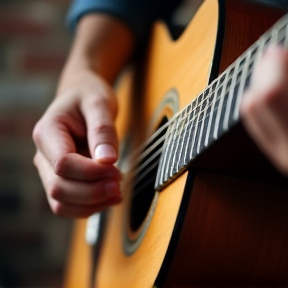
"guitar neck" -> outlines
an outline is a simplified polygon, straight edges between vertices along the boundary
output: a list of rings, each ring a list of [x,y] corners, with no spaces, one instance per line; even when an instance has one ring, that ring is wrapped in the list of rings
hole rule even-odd
[[[185,171],[192,163],[196,157],[209,147],[225,133],[227,133],[235,124],[239,122],[239,113],[242,96],[249,85],[253,66],[256,61],[262,54],[265,48],[272,44],[280,44],[287,48],[288,46],[288,15],[286,15],[264,34],[216,79],[192,102],[170,120],[166,135],[158,168],[157,177],[155,185],[155,189],[159,191]]]

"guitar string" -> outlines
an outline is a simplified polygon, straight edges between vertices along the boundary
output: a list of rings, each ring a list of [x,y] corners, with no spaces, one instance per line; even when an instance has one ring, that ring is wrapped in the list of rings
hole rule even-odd
[[[143,170],[146,166],[150,164],[163,150],[163,146],[160,148],[153,154],[143,163],[142,163],[138,168],[136,163],[135,165],[136,167],[132,167],[130,170],[129,172],[135,171],[135,175],[137,175],[135,178],[136,181],[135,181],[134,185],[136,185],[144,178],[147,173],[146,174],[146,170]],[[213,110],[206,114],[205,118],[202,118],[198,123],[194,123],[191,128],[192,131],[196,126],[200,124],[208,118],[214,111],[218,110],[218,106],[215,106]],[[198,117],[196,115],[195,117],[191,119],[181,131],[183,131],[185,127],[186,127]],[[164,136],[159,139],[162,142],[166,139],[164,134]],[[174,138],[178,135],[180,135],[180,131],[179,133],[175,133],[175,137]],[[160,160],[157,161],[152,164],[156,163],[158,164]],[[133,168],[136,168],[137,166],[136,172]],[[220,99],[220,97],[217,98]],[[151,167],[147,168],[150,169],[150,168]],[[206,109],[202,110],[203,111]]]
[[[139,153],[138,160],[137,158],[138,163],[142,161],[146,157],[159,145],[168,137],[172,135],[172,133],[174,138],[180,135],[182,131],[186,129],[198,116],[200,114],[208,110],[208,108],[212,106],[212,100],[210,104],[206,106],[195,115],[189,120],[187,122],[180,130],[173,134],[173,132],[164,135],[160,138],[151,146],[147,149],[142,152],[144,153]],[[179,126],[183,124],[182,120],[187,120],[188,116],[192,114],[192,112],[195,112],[200,105],[198,105],[189,113],[184,117],[178,119],[181,123]],[[203,118],[197,123],[200,123],[209,116],[213,112],[219,107],[217,105],[210,113],[206,114],[205,118]],[[166,125],[161,127],[162,128],[160,132],[156,134],[158,135],[159,134],[172,123],[172,120],[166,123]],[[153,160],[155,158],[158,154],[158,150],[150,158],[148,158]],[[148,140],[148,144],[153,141],[156,137],[152,137]],[[215,101],[219,100],[222,96],[218,94],[216,97]],[[135,158],[138,156],[134,155],[138,152],[138,148],[137,151],[132,154],[135,154],[131,157]],[[143,164],[147,165],[150,163],[146,160]],[[230,91],[228,89],[224,95],[228,92]],[[196,126],[196,122],[195,125],[190,128],[192,128]],[[240,80],[235,84],[237,85]],[[155,136],[155,133],[152,135]],[[153,156],[156,153],[157,155]]]
[[[250,53],[254,53],[249,60],[250,61],[248,65],[251,65],[257,56],[258,51],[257,50],[259,46],[256,46],[257,42],[256,42],[245,52],[234,62],[218,77],[206,87],[204,91],[197,96],[193,101],[180,111],[174,115],[171,119],[160,128],[147,140],[139,147],[136,150],[131,157],[132,158],[138,157],[142,152],[150,143],[154,141],[154,140],[164,129],[168,128],[173,121],[181,121],[185,120],[201,106],[203,105],[203,102],[210,98],[213,93],[217,93],[223,86],[233,78],[233,75],[242,73],[243,69],[241,65],[239,70],[235,71],[235,67],[236,67],[238,63],[243,61],[242,66],[249,50],[255,50]],[[191,107],[199,99],[201,95],[205,95],[206,91],[210,91],[190,112],[186,113],[185,117],[179,118],[180,114],[182,114],[185,109],[187,110],[189,106]],[[219,85],[218,86],[218,82],[223,78],[226,80]],[[215,99],[213,98],[211,102],[208,106],[204,107],[204,109],[209,107]],[[229,74],[227,79],[224,75]],[[226,92],[228,92],[231,87],[230,86]],[[144,154],[143,157],[144,158],[148,155]],[[201,114],[204,110],[199,111]],[[215,85],[214,89],[211,87]],[[168,137],[172,132],[170,134],[166,134]],[[234,70],[231,74],[231,72],[234,68]],[[218,97],[216,101],[219,99]],[[196,116],[197,117],[198,113]]]
[[[284,47],[288,46],[287,40],[288,28],[287,30],[288,15],[287,15],[281,19],[271,28],[265,33],[251,46],[235,61],[218,77],[206,87],[206,89],[201,93],[189,104],[183,109],[179,112],[174,115],[172,119],[171,119],[156,132],[158,133],[154,133],[150,139],[149,139],[134,152],[139,155],[144,149],[147,146],[166,128],[186,109],[194,103],[200,96],[205,94],[206,91],[210,90],[212,86],[216,84],[216,88],[211,91],[197,106],[188,113],[185,117],[187,117],[192,113],[200,106],[210,97],[212,93],[217,93],[218,90],[223,87],[223,85],[230,81],[235,73],[235,69],[231,74],[231,72],[237,65],[239,63],[246,59],[248,52],[250,52],[251,56],[249,60],[249,65],[253,64],[255,58],[263,51],[259,51],[258,48],[263,49],[261,43],[266,41],[265,46],[271,38],[280,32],[281,30],[286,29],[286,33],[284,33],[281,38],[277,39],[277,36],[274,38],[272,43],[278,42],[279,43],[286,40],[284,43]],[[216,82],[218,82],[229,72],[228,78],[218,86]],[[240,74],[243,70],[243,65],[236,73]],[[180,120],[184,120],[181,117]]]
[[[162,152],[163,148],[162,146],[158,151],[157,151],[148,159],[140,166],[137,169],[135,174],[136,174],[134,185],[136,186],[147,174],[148,172],[152,170],[149,166],[149,168],[148,170],[140,171],[142,170]],[[218,109],[218,106],[216,106],[210,113],[206,114],[205,118],[202,118],[198,123],[200,123],[208,118],[211,114],[212,113]],[[141,188],[138,187],[138,192],[133,194],[135,196],[141,192]],[[160,159],[159,160],[153,163],[153,168],[159,163]],[[192,131],[198,124],[196,123],[191,127]],[[162,138],[166,138],[165,137],[161,137],[162,141],[166,140]],[[248,73],[248,77],[247,75],[246,79],[250,76]],[[241,81],[238,81],[238,85],[239,83]],[[189,121],[192,122],[193,122],[193,120]]]
[[[149,146],[159,135],[160,134],[171,125],[173,121],[181,121],[181,125],[183,120],[185,121],[185,120],[201,106],[203,105],[203,102],[207,100],[212,94],[213,93],[218,91],[218,88],[207,95],[197,106],[193,107],[193,109],[183,117],[179,117],[181,113],[195,102],[196,102],[198,97],[205,93],[205,91],[209,90],[210,85],[209,85],[206,90],[202,93],[191,103],[179,112],[174,115],[169,121],[162,126],[147,140],[139,147],[137,148],[131,157],[131,160],[138,157],[140,161],[144,158],[158,145],[159,145],[159,140],[171,135],[174,132],[166,133],[165,135],[158,139],[156,143],[155,143],[147,149],[145,151],[145,147]],[[205,110],[200,110],[199,113],[203,112]],[[192,121],[196,118],[193,118],[189,121]],[[209,105],[204,108],[204,109],[209,107]],[[213,81],[211,84],[215,83]],[[190,124],[188,122],[186,125]],[[216,81],[218,78],[214,80]],[[179,134],[175,134],[176,136]],[[219,87],[220,88],[223,86]],[[184,128],[187,126],[183,127]]]
[[[216,97],[215,101],[219,100],[221,93],[217,95],[217,91],[219,92],[220,88],[222,88],[225,82],[223,82],[217,87],[219,81],[234,68],[235,68],[236,64],[246,58],[247,52],[252,50],[253,46],[259,41],[257,41],[233,63],[228,67],[224,73],[223,73],[216,79],[191,103],[178,113],[169,121],[158,130],[156,131],[159,133],[154,133],[152,137],[144,144],[144,147],[153,141],[155,137],[155,134],[159,135],[166,128],[168,128],[171,123],[176,120],[181,121],[186,120],[189,115],[194,112],[198,107],[203,105],[203,102],[207,100],[213,93],[216,93]],[[160,154],[163,149],[163,146],[154,153],[154,154],[138,167],[136,171],[138,182],[149,172],[146,171],[151,171],[151,167],[141,172],[141,170],[145,168],[148,165]],[[195,101],[202,95],[204,95],[206,91],[210,90],[215,83],[217,88],[211,92],[195,107],[188,113],[184,117],[176,119],[185,109]],[[146,157],[150,153],[162,142],[166,139],[167,134],[160,138],[151,146],[141,154],[137,162],[138,163]],[[206,110],[211,106],[213,101],[202,110],[189,121],[178,132],[180,133],[174,133],[174,138],[179,135],[189,124],[195,120],[198,115]],[[259,52],[259,49],[249,60],[248,66],[252,64]],[[216,107],[206,115],[206,117],[201,119],[198,123],[200,123],[208,117],[212,113],[219,108]],[[245,81],[250,77],[252,66],[249,69],[248,75],[245,79]],[[235,70],[229,77],[226,81],[232,80],[231,79],[235,72]],[[266,40],[272,36],[268,35],[264,40],[262,36],[262,41]],[[285,40],[285,35],[282,40],[282,38],[278,41],[279,43]],[[243,66],[242,69],[238,71],[238,76],[243,70]],[[225,96],[231,87],[230,88],[224,92]],[[158,164],[159,160],[152,165],[154,166]],[[196,123],[190,128],[192,129],[197,125]],[[241,77],[237,84],[235,84],[235,88],[241,80]],[[279,30],[281,30],[286,27],[284,27]],[[245,66],[247,67],[247,62]],[[256,46],[257,48],[260,46]],[[137,164],[134,165],[137,166]]]
[[[144,153],[141,154],[139,158],[133,166],[131,167],[129,172],[134,171],[137,176],[136,175],[137,180],[139,177],[139,181],[145,176],[141,176],[141,173],[145,173],[145,169],[144,172],[142,170],[148,165],[162,152],[163,148],[163,146],[161,147],[157,150],[143,163],[139,166],[138,166],[141,161],[150,154],[153,150],[155,148],[163,142],[165,141],[166,137],[166,135],[165,135],[160,138],[159,138],[155,144],[157,144],[150,147],[148,148],[154,148],[152,149],[148,149],[143,152],[146,152],[144,157],[141,157]],[[199,125],[209,117],[213,113],[217,110],[218,110],[218,105],[215,106],[213,110],[212,110],[208,113],[196,123],[193,124],[193,123],[200,113],[204,112],[206,110],[207,112],[208,108],[213,104],[211,104],[207,106],[196,115],[187,122],[184,127],[183,127],[176,133],[174,133],[172,141],[175,141],[175,138],[180,135],[182,131],[186,129],[192,122],[192,127],[190,128],[193,132],[193,129],[197,126],[195,125]],[[236,84],[235,86],[239,85],[240,79]],[[215,101],[219,100],[220,96],[215,100]],[[226,95],[226,94],[229,90],[228,89],[224,95]],[[186,118],[182,118],[182,120],[185,119],[186,121]],[[172,136],[172,133],[168,134]],[[248,75],[246,79],[250,76]],[[158,160],[157,163],[159,162]]]
[[[231,80],[235,72],[229,75],[225,82],[222,82],[218,87],[217,82],[229,72],[236,66],[236,61],[230,65],[222,74],[211,83],[207,87],[204,91],[197,96],[193,101],[180,111],[173,116],[169,121],[162,126],[147,140],[139,147],[136,150],[130,158],[134,158],[138,157],[142,152],[144,158],[156,147],[154,145],[148,148],[151,150],[146,150],[143,152],[144,148],[150,145],[166,128],[168,128],[173,121],[181,121],[185,120],[200,107],[201,107],[206,100],[211,97],[213,93],[217,94],[224,85]],[[182,112],[190,106],[191,107],[197,100],[200,96],[205,94],[209,90],[214,84],[216,87],[204,97],[204,99],[199,103],[189,112],[183,117],[179,117]],[[215,101],[213,97],[210,103],[201,110],[200,110],[196,116],[189,121],[194,121],[198,114],[203,112],[211,106],[213,102],[218,100],[220,96],[217,95]],[[173,132],[166,134],[162,137],[170,136]],[[238,71],[236,73],[240,74],[242,71],[243,67]],[[226,92],[228,92],[231,87],[230,86]],[[236,60],[240,60],[240,57]],[[251,64],[253,63],[249,63],[249,65]],[[179,134],[175,134],[176,136]]]
[[[171,123],[176,120],[181,121],[186,120],[190,114],[195,112],[213,93],[217,93],[225,84],[230,81],[235,73],[235,71],[235,69],[231,75],[231,70],[235,68],[236,64],[240,62],[246,58],[249,51],[248,50],[252,50],[252,47],[255,51],[254,47],[256,43],[254,43],[244,54],[246,56],[241,55],[237,60],[228,67],[224,73],[223,73],[216,79],[191,103],[179,112],[171,119],[160,128],[143,144],[134,152],[132,157],[139,155],[145,148],[147,146],[161,133],[164,129],[168,128]],[[216,88],[206,95],[202,101],[190,111],[191,112],[186,113],[185,117],[179,118],[179,115],[186,109],[194,103],[200,96],[205,94],[216,83]],[[250,53],[254,53],[249,60],[249,75],[252,68],[252,66],[250,66],[261,51],[256,49],[257,53],[256,54],[254,50]],[[213,99],[210,104],[203,109],[199,111],[191,121],[194,121],[197,116],[201,113],[205,111],[206,108],[209,108],[213,101],[217,101],[219,98]],[[222,82],[218,87],[216,82],[219,82],[221,78],[224,78],[225,74],[227,74],[230,73],[228,77],[225,82]],[[155,144],[154,147],[150,146],[153,149],[147,150],[147,153],[144,153],[142,158],[145,158],[149,152],[155,148]],[[241,69],[236,72],[236,74],[240,75],[243,71],[243,65]],[[228,92],[231,87],[230,87],[225,91],[225,95]],[[281,38],[279,42],[286,40]],[[165,135],[168,136],[174,132],[169,133]],[[257,45],[256,48],[260,48]]]

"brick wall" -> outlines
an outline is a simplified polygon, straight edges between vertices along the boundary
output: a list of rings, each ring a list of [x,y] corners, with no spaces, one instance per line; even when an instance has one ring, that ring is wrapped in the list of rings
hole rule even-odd
[[[35,148],[31,139],[31,135],[33,127],[53,97],[58,76],[67,54],[71,38],[65,26],[65,16],[69,0],[0,0],[0,287],[61,287],[63,269],[68,246],[71,221],[58,218],[52,215],[46,201],[45,195],[36,171],[32,163]]]

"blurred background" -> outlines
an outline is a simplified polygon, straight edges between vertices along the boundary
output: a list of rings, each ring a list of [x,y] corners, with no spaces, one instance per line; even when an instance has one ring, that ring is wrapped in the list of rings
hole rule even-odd
[[[35,168],[32,163],[35,149],[31,136],[34,125],[41,116],[54,96],[58,77],[67,56],[72,36],[67,29],[65,18],[70,0],[0,0],[0,288],[35,287],[39,288],[52,287],[61,287],[63,282],[63,274],[70,241],[70,236],[72,220],[62,219],[53,215],[47,203],[44,191]],[[187,23],[202,0],[186,0],[187,5],[193,5],[192,9],[184,6],[175,15],[175,22],[182,26]],[[271,3],[275,0],[262,0]]]
[[[69,0],[0,0],[0,287],[61,287],[72,221],[58,218],[52,214],[48,206],[43,189],[32,161],[35,149],[31,137],[33,127],[53,98],[58,76],[65,61],[72,36],[68,31],[65,21]]]

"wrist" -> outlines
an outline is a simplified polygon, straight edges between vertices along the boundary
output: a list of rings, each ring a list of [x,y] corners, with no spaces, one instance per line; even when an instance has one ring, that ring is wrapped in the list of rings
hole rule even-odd
[[[134,44],[133,36],[130,30],[119,20],[111,16],[99,14],[90,14],[81,19],[78,25],[74,42],[67,63],[67,69],[77,71],[76,69],[88,69],[99,75],[112,85],[119,72],[130,57]]]

